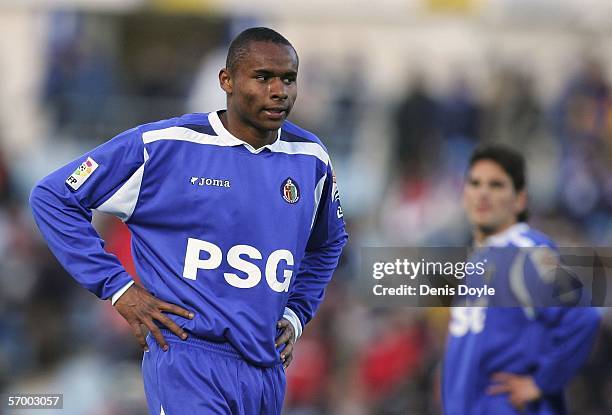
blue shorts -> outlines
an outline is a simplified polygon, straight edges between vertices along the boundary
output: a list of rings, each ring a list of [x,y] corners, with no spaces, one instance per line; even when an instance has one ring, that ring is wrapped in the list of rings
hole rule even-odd
[[[269,368],[255,366],[245,361],[229,343],[215,343],[191,337],[184,342],[168,331],[161,330],[169,345],[169,350],[165,353],[150,334],[147,339],[150,352],[144,352],[142,368],[146,397],[151,415],[259,415],[280,415],[285,392],[286,381],[284,369],[281,363]]]

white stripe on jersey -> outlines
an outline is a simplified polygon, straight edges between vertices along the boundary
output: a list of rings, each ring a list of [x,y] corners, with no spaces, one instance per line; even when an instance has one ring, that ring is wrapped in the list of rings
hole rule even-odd
[[[519,233],[515,233],[510,236],[510,242],[518,247],[523,248],[535,247],[536,243],[531,239],[525,235],[523,235]]]
[[[530,229],[527,223],[517,223],[511,226],[502,232],[489,237],[484,241],[483,246],[505,247],[512,243],[518,247],[531,247],[535,245],[531,240],[522,234],[526,232]]]
[[[278,139],[272,144],[255,149],[247,143],[232,137],[232,139],[228,138],[229,133],[225,130],[219,132],[218,125],[216,130],[220,135],[216,136],[200,133],[184,127],[172,127],[144,132],[142,136],[144,144],[146,144],[161,140],[174,140],[185,141],[202,144],[221,146],[232,146],[243,145],[253,153],[260,153],[263,149],[267,148],[274,152],[289,154],[297,154],[310,155],[316,157],[327,165],[329,162],[329,156],[320,144],[312,142],[289,142]]]
[[[278,140],[268,146],[271,151],[289,154],[299,154],[315,156],[327,166],[329,163],[329,157],[323,148],[318,143],[310,142],[290,142]]]
[[[316,186],[315,190],[314,201],[314,208],[312,220],[311,225],[311,231],[315,221],[317,214],[318,208],[322,194],[325,181],[327,177],[326,173],[319,181]]]
[[[525,278],[525,272],[524,270],[527,253],[523,250],[518,252],[518,253],[509,271],[509,276],[510,288],[526,314],[527,318],[531,319],[535,318],[535,311],[533,307],[534,303],[529,292]]]
[[[108,199],[101,205],[96,208],[96,210],[114,215],[125,222],[130,218],[135,208],[137,203],[143,176],[145,164],[149,157],[145,148],[144,150],[144,162],[128,180]]]
[[[327,165],[329,162],[329,157],[321,145],[313,142],[289,142],[280,140],[281,130],[280,128],[277,133],[277,139],[274,143],[255,149],[250,145],[234,136],[225,128],[216,111],[209,113],[208,118],[211,126],[220,137],[218,141],[222,143],[221,145],[243,145],[253,153],[258,153],[267,148],[274,152],[290,154],[299,154],[315,156]]]
[[[160,140],[174,140],[187,141],[200,144],[209,144],[222,146],[230,144],[224,144],[219,140],[218,136],[204,134],[184,127],[171,127],[157,130],[147,131],[142,134],[143,143],[146,144]]]

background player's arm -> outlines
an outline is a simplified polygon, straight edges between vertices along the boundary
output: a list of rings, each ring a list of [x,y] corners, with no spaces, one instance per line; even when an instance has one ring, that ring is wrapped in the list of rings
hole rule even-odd
[[[530,402],[538,399],[543,395],[556,395],[560,393],[584,363],[592,347],[599,324],[599,312],[592,308],[555,308],[549,307],[538,310],[539,317],[549,328],[549,341],[542,350],[537,363],[537,369],[533,375],[519,375],[512,373],[497,373],[492,377],[493,385],[489,388],[488,393],[493,394],[505,393],[513,406],[521,411]]]
[[[584,363],[593,345],[600,321],[600,314],[595,308],[563,306],[559,294],[559,289],[567,286],[567,274],[560,265],[557,251],[548,247],[539,247],[525,252],[520,274],[521,285],[525,289],[518,289],[516,294],[534,312],[533,317],[541,324],[545,326],[548,334],[546,344],[540,346],[535,372],[529,376],[506,373],[495,374],[492,380],[497,383],[488,391],[492,393],[507,393],[515,407],[520,408],[529,401],[537,399],[542,395],[550,395],[559,394]],[[589,294],[578,290],[571,292],[579,296]]]
[[[127,181],[136,176],[145,163],[146,153],[139,129],[133,129],[123,133],[47,176],[40,181],[31,192],[30,205],[37,224],[49,247],[62,265],[81,285],[102,299],[110,298],[133,280],[114,255],[108,253],[103,249],[104,243],[92,225],[92,209],[100,208],[113,213],[125,220],[129,219],[134,208],[124,200],[114,203],[107,203]],[[121,301],[131,297],[132,308],[139,308],[139,314],[129,316],[141,319],[140,323],[150,327],[150,320],[160,316],[150,308],[152,300],[143,294],[144,289],[132,285],[121,297]],[[129,291],[142,293],[138,298],[128,294]],[[189,315],[188,311],[182,310],[180,315]],[[127,318],[125,312],[121,314]]]
[[[571,273],[563,267],[555,250],[553,255],[548,248],[537,248],[530,251],[526,259],[524,271],[527,286],[534,297],[535,318],[548,329],[548,342],[542,347],[534,377],[535,383],[544,394],[559,394],[584,363],[593,346],[600,322],[600,313],[596,308],[573,306],[571,304],[580,304],[582,297],[589,297],[588,288],[578,284],[572,284]],[[575,298],[566,295],[562,297],[561,293],[575,293]],[[552,307],[548,305],[566,305],[561,307]],[[573,303],[567,304],[564,297]]]
[[[489,394],[507,394],[511,404],[520,411],[530,402],[538,399],[543,395],[552,395],[559,394],[584,363],[592,347],[599,324],[599,313],[596,309],[585,307],[563,307],[558,294],[559,284],[566,285],[566,274],[560,266],[558,253],[552,247],[540,247],[524,251],[515,264],[515,269],[510,278],[514,294],[538,322],[547,328],[547,343],[539,346],[539,355],[534,373],[527,375],[512,373],[495,373],[491,379],[493,383],[488,390]]]
[[[549,329],[549,341],[545,346],[538,360],[538,366],[534,375],[534,381],[544,394],[553,394],[560,393],[570,380],[584,364],[593,346],[600,322],[600,313],[596,308],[582,307],[573,308],[546,308],[539,310],[539,318]]]

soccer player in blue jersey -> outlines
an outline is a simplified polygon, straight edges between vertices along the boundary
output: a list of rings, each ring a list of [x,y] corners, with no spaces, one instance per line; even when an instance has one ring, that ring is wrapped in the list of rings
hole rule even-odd
[[[549,237],[527,226],[527,200],[524,161],[521,155],[510,149],[500,146],[488,146],[476,150],[470,161],[464,191],[464,206],[473,230],[475,250],[470,260],[474,262],[484,261],[487,270],[485,278],[471,277],[471,284],[492,284],[497,290],[493,298],[467,298],[469,307],[453,307],[451,317],[442,377],[442,399],[445,415],[504,415],[517,414],[542,415],[565,414],[564,388],[586,360],[594,341],[600,320],[599,312],[593,308],[550,307],[546,295],[552,293],[550,273],[558,259],[556,247]]]
[[[32,191],[30,201],[34,217],[52,252],[77,281],[102,299],[110,299],[119,313],[126,319],[145,352],[143,360],[145,391],[151,414],[280,414],[285,391],[284,367],[291,362],[294,343],[317,310],[347,238],[335,178],[326,149],[317,137],[286,120],[297,97],[298,56],[293,46],[280,34],[268,28],[251,28],[236,36],[229,48],[226,66],[219,74],[220,87],[227,93],[227,109],[205,114],[198,113],[138,126],[123,133],[42,179]],[[114,256],[103,251],[103,242],[90,224],[92,209],[116,215],[129,226],[136,269],[144,287],[135,284]],[[148,329],[152,335],[144,339],[140,327]]]

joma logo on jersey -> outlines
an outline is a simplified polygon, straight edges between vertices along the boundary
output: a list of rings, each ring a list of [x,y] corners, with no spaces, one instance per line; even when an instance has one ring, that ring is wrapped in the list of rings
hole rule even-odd
[[[226,257],[228,265],[236,270],[246,274],[246,278],[235,273],[227,272],[223,273],[225,281],[230,285],[237,288],[253,288],[262,280],[262,271],[255,261],[265,264],[265,278],[267,283],[272,290],[280,293],[288,291],[293,272],[294,258],[290,250],[281,249],[274,251],[262,262],[263,258],[262,253],[255,247],[248,245],[235,245],[228,250]],[[183,275],[187,279],[196,280],[198,270],[213,270],[220,267],[224,256],[222,249],[213,243],[189,237],[187,244]],[[277,277],[279,267],[284,267],[281,281]],[[207,259],[201,259],[202,255]]]
[[[206,186],[221,187],[230,188],[231,184],[229,180],[221,179],[217,179],[202,177],[191,177],[190,183],[195,186]]]

